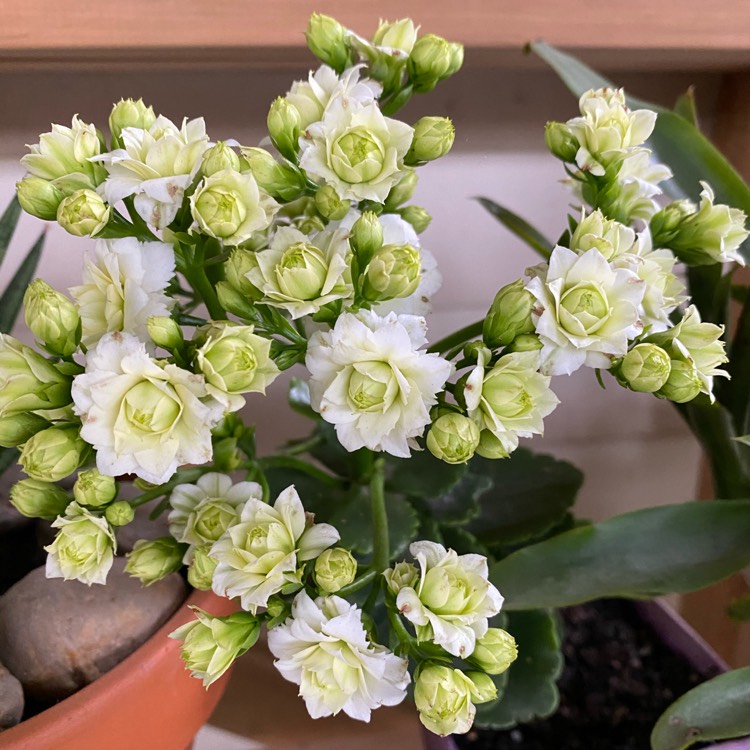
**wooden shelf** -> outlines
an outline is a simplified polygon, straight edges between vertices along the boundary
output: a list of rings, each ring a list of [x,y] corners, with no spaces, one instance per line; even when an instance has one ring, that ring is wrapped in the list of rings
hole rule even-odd
[[[750,3],[739,0],[682,0],[675,2],[641,0],[619,3],[578,0],[460,0],[380,0],[371,3],[360,0],[155,0],[100,0],[95,3],[73,3],[56,0],[28,0],[4,5],[0,30],[0,68],[10,69],[73,67],[130,69],[134,68],[295,67],[308,61],[303,34],[310,13],[317,10],[334,16],[362,34],[372,33],[379,18],[413,17],[426,30],[466,44],[468,65],[524,66],[531,64],[520,52],[525,42],[541,37],[553,44],[575,50],[586,59],[611,69],[704,69],[737,70],[750,68]]]

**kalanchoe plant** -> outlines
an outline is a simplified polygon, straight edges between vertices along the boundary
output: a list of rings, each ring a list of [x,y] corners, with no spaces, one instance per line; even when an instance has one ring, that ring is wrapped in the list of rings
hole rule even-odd
[[[211,142],[202,118],[176,125],[140,101],[120,101],[111,112],[108,137],[76,118],[69,129],[56,125],[23,160],[29,172],[17,187],[28,212],[95,240],[71,300],[35,281],[26,304],[46,325],[31,325],[45,355],[4,337],[0,384],[23,383],[0,401],[0,417],[14,418],[26,478],[12,494],[18,508],[53,521],[59,535],[49,547],[48,574],[95,584],[104,581],[116,550],[117,530],[146,502],[168,515],[170,536],[135,544],[126,569],[148,586],[185,564],[191,584],[237,601],[239,612],[223,618],[198,610],[196,620],[175,632],[188,668],[208,686],[255,643],[263,626],[279,672],[297,685],[312,717],[343,713],[367,721],[373,709],[402,702],[410,684],[424,726],[440,734],[468,731],[474,721],[503,726],[554,710],[561,654],[554,607],[606,595],[641,596],[700,587],[750,563],[750,521],[722,503],[659,508],[579,528],[569,512],[581,476],[569,465],[519,449],[519,439],[537,435],[557,403],[551,377],[586,367],[611,371],[625,386],[682,402],[714,396],[713,382],[726,360],[719,326],[702,322],[672,269],[694,238],[709,233],[723,260],[744,232],[744,216],[713,205],[680,213],[696,217],[681,230],[671,215],[662,222],[678,240],[674,251],[629,224],[657,213],[654,197],[667,168],[651,167],[645,143],[654,113],[631,113],[618,92],[588,93],[580,122],[547,134],[556,151],[582,163],[574,173],[586,202],[603,195],[597,211],[582,210],[555,248],[533,235],[546,261],[498,292],[486,319],[428,346],[425,316],[441,281],[436,262],[418,237],[430,221],[425,209],[409,204],[421,166],[448,153],[455,134],[447,118],[426,116],[413,125],[393,117],[413,94],[427,92],[461,68],[463,47],[418,30],[410,20],[383,22],[369,40],[325,16],[312,16],[306,38],[323,65],[271,104],[267,122],[272,151]],[[315,420],[312,435],[271,456],[257,455],[253,428],[239,412],[294,364],[308,373],[291,381],[290,406]],[[133,474],[141,495],[118,501],[119,483]],[[56,483],[77,473],[71,498]],[[701,535],[708,523],[713,530],[710,546]]]

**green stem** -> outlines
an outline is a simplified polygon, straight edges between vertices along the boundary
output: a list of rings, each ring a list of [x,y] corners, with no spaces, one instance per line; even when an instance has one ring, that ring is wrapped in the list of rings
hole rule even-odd
[[[473,323],[436,342],[429,347],[427,351],[440,353],[445,352],[482,334],[484,319]]]
[[[373,534],[373,554],[372,569],[378,573],[382,573],[389,565],[390,561],[389,531],[384,489],[385,485],[385,460],[381,457],[375,460],[370,481],[370,492]]]
[[[284,449],[283,453],[287,456],[293,456],[308,452],[313,448],[321,444],[324,441],[320,435],[315,435],[308,439],[295,443]]]
[[[221,320],[226,318],[226,314],[219,301],[214,288],[211,284],[202,265],[198,265],[184,271],[186,277],[206,306],[210,317],[214,320]]]
[[[350,584],[341,588],[336,594],[339,597],[345,598],[355,593],[369,584],[374,581],[378,574],[377,570],[371,569]]]
[[[210,466],[192,469],[181,470],[176,473],[172,480],[166,483],[147,491],[128,501],[133,508],[137,507],[167,494],[178,485],[184,483],[192,483],[212,468]]]

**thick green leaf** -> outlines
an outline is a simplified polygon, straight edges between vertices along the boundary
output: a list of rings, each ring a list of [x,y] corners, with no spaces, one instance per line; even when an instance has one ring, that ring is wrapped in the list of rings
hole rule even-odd
[[[451,465],[439,460],[427,451],[415,452],[410,459],[392,459],[391,464],[394,467],[387,486],[395,488],[408,495],[428,500],[439,497],[451,491],[468,470],[467,464]]]
[[[510,610],[563,607],[605,597],[641,598],[670,593],[696,590],[720,580],[750,564],[750,500],[719,500],[650,508],[625,514],[594,525],[573,530],[515,552],[491,567],[490,578],[506,598],[505,609]]]
[[[462,476],[456,485],[443,495],[427,501],[430,511],[438,523],[445,525],[462,525],[476,517],[480,509],[478,499],[492,487],[492,480],[490,476],[469,471]]]
[[[23,297],[36,269],[44,245],[45,235],[42,234],[25,257],[22,263],[9,283],[0,300],[0,332],[8,333],[12,328],[22,305]]]
[[[498,701],[478,706],[476,720],[477,726],[498,729],[504,729],[539,718],[550,716],[556,710],[559,698],[556,683],[562,671],[564,661],[561,649],[561,633],[555,614],[544,610],[509,613],[506,628],[516,639],[519,653],[517,659],[510,667],[506,684]]]
[[[651,735],[651,750],[684,750],[697,742],[730,739],[750,734],[750,667],[745,667],[721,675],[694,688],[673,703],[659,719]]]
[[[487,198],[477,197],[478,202],[510,231],[518,237],[545,259],[549,258],[554,245],[544,235],[517,214]]]
[[[309,450],[309,454],[340,476],[349,477],[354,476],[354,470],[355,454],[349,452],[340,444],[336,435],[334,426],[324,421],[319,421],[315,428],[314,435],[320,437],[321,442]]]
[[[282,490],[293,484],[301,499],[305,510],[315,514],[318,521],[327,521],[347,500],[347,493],[318,480],[306,473],[298,469],[283,467],[272,467],[264,470],[264,474],[269,485],[271,500],[275,499]]]
[[[16,228],[21,212],[21,208],[17,196],[14,196],[0,219],[0,264],[2,264],[9,245]]]
[[[476,457],[470,462],[470,471],[489,477],[492,481],[492,488],[479,498],[480,512],[469,525],[468,529],[483,543],[509,545],[542,535],[561,521],[574,501],[583,479],[581,472],[570,464],[545,455],[537,455],[526,449],[518,449],[506,460],[492,460]]]
[[[289,384],[288,399],[290,405],[293,410],[302,415],[311,419],[317,420],[321,418],[311,407],[309,386],[307,381],[296,377],[292,377]]]
[[[698,122],[698,115],[695,97],[694,87],[690,86],[685,93],[678,98],[675,104],[674,111],[694,126],[699,127]]]

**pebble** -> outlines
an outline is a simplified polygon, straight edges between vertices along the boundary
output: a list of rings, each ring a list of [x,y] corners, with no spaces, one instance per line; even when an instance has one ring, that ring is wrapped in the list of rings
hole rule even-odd
[[[21,683],[0,663],[0,731],[7,729],[18,724],[21,720],[24,708],[24,696]]]
[[[138,647],[169,618],[186,597],[188,588],[177,573],[148,587],[123,572],[125,559],[116,557],[106,585],[87,586],[78,582],[46,578],[43,566],[35,569],[0,597],[0,660],[22,683],[28,699],[48,703],[63,699],[108,671]]]

